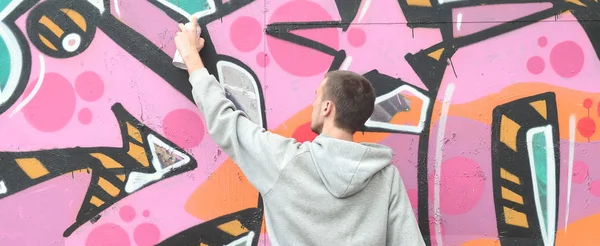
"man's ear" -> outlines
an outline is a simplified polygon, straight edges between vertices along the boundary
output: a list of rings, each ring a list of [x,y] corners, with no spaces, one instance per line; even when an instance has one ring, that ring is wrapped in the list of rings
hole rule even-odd
[[[333,108],[333,103],[330,101],[325,101],[323,105],[324,105],[322,110],[323,110],[322,112],[324,116],[327,116],[332,112]]]

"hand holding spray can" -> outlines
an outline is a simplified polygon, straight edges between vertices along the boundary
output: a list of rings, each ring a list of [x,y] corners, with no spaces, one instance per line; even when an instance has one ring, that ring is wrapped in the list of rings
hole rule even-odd
[[[184,62],[182,57],[177,49],[176,50],[172,63],[175,67],[185,70],[187,70],[187,68]],[[185,24],[185,27],[188,29],[192,29],[193,27],[191,22],[189,22]],[[199,26],[196,30],[196,32],[199,39],[201,32],[201,31],[200,27]]]

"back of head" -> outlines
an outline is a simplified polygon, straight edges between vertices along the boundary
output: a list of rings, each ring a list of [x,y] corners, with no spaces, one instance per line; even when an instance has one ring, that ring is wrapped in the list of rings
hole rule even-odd
[[[335,106],[334,124],[339,128],[352,133],[363,130],[365,123],[372,114],[374,110],[376,94],[371,82],[363,76],[352,71],[340,70],[331,71],[326,75],[327,81],[324,88],[324,96],[326,100],[331,100]]]

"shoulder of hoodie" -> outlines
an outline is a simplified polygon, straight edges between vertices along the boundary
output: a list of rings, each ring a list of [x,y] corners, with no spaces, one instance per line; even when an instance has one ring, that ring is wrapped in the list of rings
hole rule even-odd
[[[380,173],[384,179],[388,182],[389,185],[388,188],[391,189],[393,188],[391,187],[394,182],[395,179],[398,179],[400,183],[401,181],[402,183],[400,176],[398,168],[395,165],[391,164],[388,166],[387,166],[380,171]]]

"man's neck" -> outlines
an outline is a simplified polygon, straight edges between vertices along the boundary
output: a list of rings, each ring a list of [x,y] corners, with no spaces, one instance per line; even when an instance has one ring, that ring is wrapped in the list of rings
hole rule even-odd
[[[324,127],[322,133],[330,137],[342,140],[349,141],[353,142],[353,136],[354,134],[349,133],[349,132],[336,127]]]

